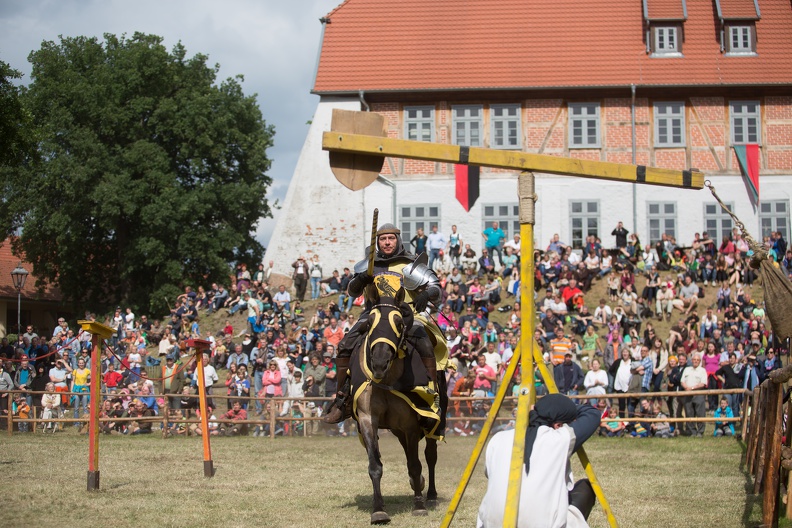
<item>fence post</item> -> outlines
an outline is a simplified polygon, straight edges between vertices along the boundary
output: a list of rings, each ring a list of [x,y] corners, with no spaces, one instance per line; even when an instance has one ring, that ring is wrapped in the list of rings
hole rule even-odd
[[[164,397],[163,412],[163,421],[162,438],[167,438],[169,433],[169,429],[168,422],[169,412],[168,397],[166,396]]]
[[[7,402],[7,411],[8,415],[7,417],[8,435],[11,436],[13,435],[13,401],[15,393],[8,393]]]
[[[276,406],[275,396],[269,400],[270,402],[270,414],[269,418],[270,424],[270,438],[273,439],[275,438],[275,430],[276,422],[275,418],[277,413],[276,409],[277,405]]]
[[[752,476],[756,474],[754,472],[756,456],[758,449],[759,434],[761,427],[761,422],[760,418],[763,414],[761,406],[761,396],[762,392],[760,387],[756,387],[753,392],[752,401],[752,406],[749,429],[749,444],[747,454],[746,466],[748,471]]]
[[[782,438],[782,404],[783,392],[778,383],[770,382],[770,392],[769,411],[768,415],[769,427],[767,438],[768,445],[764,475],[763,511],[763,523],[767,526],[777,527],[778,523],[778,508],[779,480]]]
[[[742,396],[743,399],[741,407],[741,429],[740,436],[743,441],[746,441],[747,435],[748,418],[748,414],[749,404],[748,405],[749,397],[745,392]]]
[[[769,392],[770,390],[765,382],[760,387],[760,404],[762,408],[762,413],[760,421],[759,434],[757,442],[757,456],[754,467],[755,471],[754,488],[754,494],[760,494],[764,478],[765,463],[768,443],[767,439],[769,407],[770,403]]]

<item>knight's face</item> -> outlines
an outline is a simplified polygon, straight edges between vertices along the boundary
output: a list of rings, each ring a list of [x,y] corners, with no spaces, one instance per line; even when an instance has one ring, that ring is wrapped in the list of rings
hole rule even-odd
[[[384,255],[389,256],[395,253],[397,247],[398,239],[395,234],[383,234],[378,237],[378,245],[379,249]]]

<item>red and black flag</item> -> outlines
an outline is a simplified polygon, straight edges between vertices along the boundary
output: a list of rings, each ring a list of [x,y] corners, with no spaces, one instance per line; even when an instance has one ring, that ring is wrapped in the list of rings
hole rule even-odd
[[[476,166],[462,165],[455,165],[456,195],[455,196],[467,213],[471,209],[479,197],[480,173],[480,167]]]

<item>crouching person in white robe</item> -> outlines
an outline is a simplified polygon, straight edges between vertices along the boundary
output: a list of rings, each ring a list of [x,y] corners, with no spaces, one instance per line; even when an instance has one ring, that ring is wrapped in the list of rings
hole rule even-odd
[[[588,479],[583,479],[574,484],[570,466],[570,456],[597,430],[600,420],[600,411],[590,405],[577,406],[572,400],[561,394],[553,394],[540,398],[530,413],[525,445],[525,463],[520,495],[518,528],[575,528],[588,527],[587,519],[595,502],[595,494]],[[491,439],[486,451],[486,474],[488,478],[488,489],[478,511],[477,528],[499,528],[503,525],[514,431],[499,432]]]

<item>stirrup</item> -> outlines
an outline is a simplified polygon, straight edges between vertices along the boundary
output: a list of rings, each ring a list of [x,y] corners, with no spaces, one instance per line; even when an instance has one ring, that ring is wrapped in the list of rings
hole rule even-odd
[[[330,409],[322,418],[323,421],[328,424],[338,424],[344,421],[351,416],[351,413],[347,411],[348,407],[347,400],[350,396],[346,395],[337,395],[336,399],[332,402]]]

